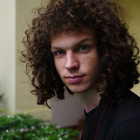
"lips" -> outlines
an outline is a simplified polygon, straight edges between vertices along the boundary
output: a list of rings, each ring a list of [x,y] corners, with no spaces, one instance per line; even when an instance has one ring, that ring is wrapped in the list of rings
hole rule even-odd
[[[83,79],[84,75],[80,76],[82,75],[78,76],[80,75],[76,75],[72,76],[68,76],[67,79],[69,83],[75,83],[79,82]]]
[[[72,76],[67,76],[67,78],[72,78],[75,79],[73,78],[83,77],[85,75],[76,75]]]

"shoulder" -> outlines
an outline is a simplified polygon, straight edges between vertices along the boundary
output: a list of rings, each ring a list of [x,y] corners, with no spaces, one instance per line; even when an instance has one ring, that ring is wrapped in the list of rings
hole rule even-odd
[[[119,115],[121,119],[118,120],[120,120],[115,132],[114,139],[115,140],[140,140],[140,97],[136,95],[136,94],[129,90],[128,91],[126,94],[127,95],[125,99],[120,103],[119,108]]]
[[[126,110],[128,111],[130,116],[132,117],[136,116],[140,116],[140,97],[136,95],[136,94],[129,90],[128,90],[126,94],[126,96],[124,100],[123,99],[122,103],[120,103],[119,107],[121,108],[119,109]]]
[[[136,95],[136,94],[129,90],[128,95],[128,97],[126,99],[127,105],[128,103],[128,108],[130,109],[134,116],[136,116],[134,115],[140,116],[140,97]]]
[[[114,140],[140,140],[140,115],[136,116],[135,116],[129,119],[128,119],[120,124],[117,128],[114,136]]]

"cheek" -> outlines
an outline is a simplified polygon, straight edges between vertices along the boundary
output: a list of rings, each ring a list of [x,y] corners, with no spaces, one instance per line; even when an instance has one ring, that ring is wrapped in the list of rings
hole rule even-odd
[[[55,60],[55,66],[57,71],[60,76],[61,76],[62,70],[62,62],[58,61]]]
[[[90,76],[96,76],[96,73],[98,76],[99,68],[99,61],[97,56],[95,57],[91,57],[88,59],[86,59],[88,60],[84,62],[84,63],[85,70],[86,68]]]

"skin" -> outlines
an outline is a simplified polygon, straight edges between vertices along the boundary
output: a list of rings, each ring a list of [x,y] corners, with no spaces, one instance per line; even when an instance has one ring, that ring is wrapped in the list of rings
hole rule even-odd
[[[82,102],[87,113],[89,112],[99,104],[101,96],[97,93],[96,89],[96,85],[100,82],[99,69],[99,61],[98,54],[96,48],[96,41],[93,35],[89,32],[83,32],[85,31],[79,33],[68,32],[64,32],[60,34],[60,35],[56,37],[51,39],[51,50],[54,56],[55,65],[58,72],[61,78],[64,83],[72,92],[77,93]],[[74,83],[70,83],[68,80],[68,76],[72,76],[74,75],[79,75],[83,76],[81,80],[78,82]]]

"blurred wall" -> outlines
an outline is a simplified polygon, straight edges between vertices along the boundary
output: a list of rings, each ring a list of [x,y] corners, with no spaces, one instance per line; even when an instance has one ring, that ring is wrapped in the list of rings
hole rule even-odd
[[[29,113],[37,117],[39,117],[46,121],[50,120],[52,116],[52,114],[51,110],[46,107],[46,105],[42,106],[37,105],[37,103],[36,96],[32,95],[30,92],[32,88],[30,84],[28,76],[25,75],[25,65],[20,63],[20,52],[25,49],[22,43],[21,42],[23,38],[25,35],[25,31],[28,27],[28,24],[31,23],[31,20],[34,16],[34,14],[31,14],[31,10],[34,8],[40,7],[42,1],[38,0],[0,0],[0,83],[2,87],[2,91],[4,92],[5,104],[6,109],[14,113],[17,111],[21,111]]]
[[[54,123],[58,124],[59,125],[62,127],[74,126],[78,124],[79,120],[84,119],[84,109],[82,104],[78,96],[79,95],[73,94],[75,95],[70,95],[66,90],[65,92],[65,99],[63,100],[59,100],[56,98],[52,98],[51,100],[52,114],[52,118],[51,122]]]
[[[16,20],[16,1],[14,0],[0,0],[0,85],[2,86],[2,90],[5,94],[5,102],[6,108],[12,111],[15,111],[15,75],[15,58],[16,40],[16,34],[15,36],[16,30],[16,24],[15,26]]]

